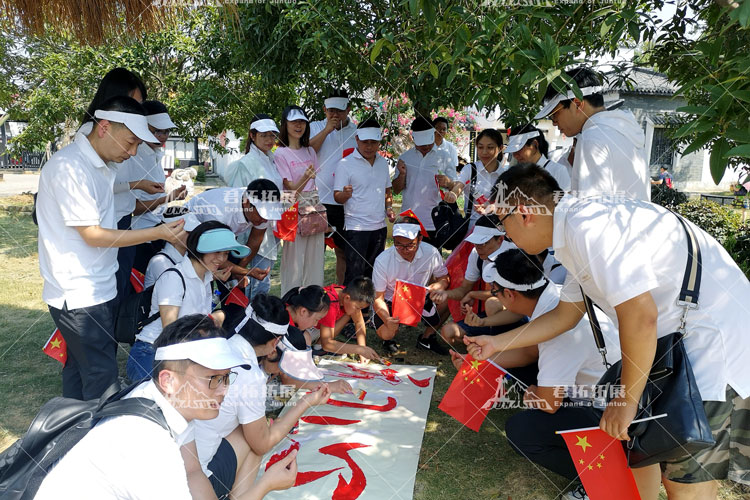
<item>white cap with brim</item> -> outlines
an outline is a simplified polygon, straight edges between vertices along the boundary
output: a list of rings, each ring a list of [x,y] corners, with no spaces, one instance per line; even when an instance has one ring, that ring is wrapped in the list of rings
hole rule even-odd
[[[260,119],[262,120],[257,120],[251,123],[250,129],[261,133],[271,131],[278,133],[280,133],[275,123],[272,119]]]
[[[483,266],[482,274],[482,278],[485,283],[495,283],[505,288],[517,291],[528,291],[540,288],[548,282],[547,278],[543,276],[541,279],[534,283],[528,284],[516,284],[500,276],[494,264],[492,264]],[[501,258],[502,254],[495,259]]]
[[[510,137],[509,142],[504,151],[506,153],[513,153],[521,150],[526,144],[529,140],[540,135],[540,131],[533,131],[525,133],[516,135]]]
[[[403,223],[393,225],[393,229],[392,236],[395,237],[399,236],[401,237],[405,237],[409,239],[415,239],[420,234],[421,230],[420,225],[414,224]]]
[[[309,122],[309,120],[307,116],[301,111],[298,109],[294,108],[289,111],[289,112],[286,118],[287,121],[291,121],[302,120],[308,122]]]
[[[571,89],[565,94],[559,94],[547,101],[543,107],[534,118],[534,120],[538,120],[547,117],[561,101],[575,98],[576,94]],[[580,89],[582,97],[603,92],[603,86],[593,86],[591,87],[585,87]]]
[[[185,222],[183,229],[188,232],[193,230],[201,223],[194,214],[190,213],[184,213],[180,215],[167,217],[165,211],[161,216],[163,223],[168,223],[175,222],[180,220],[184,220]]]
[[[147,115],[148,124],[157,129],[161,130],[165,130],[178,127],[172,121],[168,113],[157,113],[159,114]]]
[[[146,116],[138,114],[116,111],[96,110],[94,114],[95,118],[123,124],[137,137],[145,142],[154,143],[161,142],[152,134],[148,128],[148,122]]]
[[[215,252],[227,251],[231,252],[233,256],[240,258],[246,257],[250,253],[250,249],[246,246],[238,243],[234,235],[230,230],[223,228],[218,228],[209,230],[200,235],[196,248],[198,252],[203,254]]]
[[[254,206],[260,216],[267,221],[276,221],[281,220],[284,210],[283,204],[279,201],[266,201],[253,197],[247,197],[248,201]]]
[[[342,111],[347,109],[349,104],[349,99],[344,97],[330,97],[324,100],[324,104],[327,109],[337,109]]]
[[[434,138],[435,130],[436,129],[432,128],[427,130],[421,131],[412,131],[412,137],[414,142],[416,146],[424,146],[435,143]]]
[[[496,228],[492,228],[481,226],[475,225],[475,226],[471,234],[465,238],[465,240],[476,245],[483,244],[490,240],[492,238],[497,236],[501,236],[505,234],[504,232]]]
[[[373,140],[380,141],[382,137],[381,134],[381,129],[376,127],[368,127],[366,128],[361,128],[357,129],[356,133],[358,138],[363,141],[368,140]]]
[[[252,369],[250,365],[232,349],[226,338],[216,337],[218,338],[207,338],[175,344],[157,348],[154,359],[158,361],[179,360],[190,360],[200,365],[213,370],[221,370],[239,367],[246,369]]]

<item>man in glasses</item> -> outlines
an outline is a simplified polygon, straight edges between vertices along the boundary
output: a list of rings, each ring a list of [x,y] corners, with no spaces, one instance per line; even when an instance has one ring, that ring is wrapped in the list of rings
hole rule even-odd
[[[565,73],[575,81],[583,97],[579,99],[572,89],[561,90],[551,83],[546,90],[543,108],[535,115],[534,120],[550,119],[560,132],[569,137],[577,137],[571,179],[571,192],[580,198],[599,197],[631,198],[650,201],[650,180],[645,153],[645,134],[631,112],[619,109],[609,110],[604,105],[604,90],[599,75],[589,68],[579,67]]]
[[[402,216],[398,218],[393,226],[393,235],[394,245],[380,254],[375,261],[373,272],[373,279],[376,295],[374,303],[375,314],[374,321],[377,334],[383,341],[383,348],[390,353],[397,353],[399,345],[393,340],[399,329],[399,318],[391,316],[392,303],[396,281],[400,281],[425,286],[430,294],[447,289],[449,282],[448,272],[441,254],[435,247],[421,241],[427,233],[417,217]],[[422,310],[422,321],[426,326],[424,333],[418,338],[417,347],[447,356],[448,350],[441,343],[437,330],[442,322],[441,317],[448,307],[445,303],[435,307],[429,295]]]
[[[123,498],[137,499],[154,498],[188,499],[197,498],[216,498],[211,483],[201,469],[197,458],[185,452],[187,445],[194,442],[193,421],[211,419],[217,416],[228,386],[236,376],[236,371],[245,369],[244,360],[235,352],[211,319],[201,315],[190,315],[179,319],[166,327],[155,343],[156,351],[152,379],[141,383],[127,397],[138,397],[154,401],[163,414],[169,429],[140,416],[120,416],[102,420],[65,455],[45,478],[35,498],[44,500],[65,497],[108,499]],[[296,454],[292,453],[269,470],[255,482],[236,477],[237,469],[223,468],[222,483],[243,485],[233,491],[235,498],[260,499],[271,490],[289,488],[296,478]],[[224,453],[233,455],[236,464],[242,464],[244,457],[242,449],[229,446]]]

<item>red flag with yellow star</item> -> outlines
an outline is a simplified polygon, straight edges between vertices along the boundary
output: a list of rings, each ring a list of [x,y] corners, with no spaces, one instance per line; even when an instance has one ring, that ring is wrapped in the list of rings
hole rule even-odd
[[[298,210],[299,201],[282,214],[281,220],[277,221],[275,230],[274,231],[274,235],[281,240],[293,242],[296,238],[299,217]]]
[[[564,431],[559,432],[565,441],[574,464],[588,496],[592,500],[641,500],[631,469],[627,466],[627,460],[620,441],[613,438],[599,428]]]
[[[392,302],[392,317],[399,319],[399,323],[404,325],[415,326],[419,323],[426,299],[426,293],[427,289],[423,286],[397,280],[395,285],[394,294]]]
[[[66,343],[59,329],[55,329],[51,336],[45,344],[42,351],[49,356],[65,365],[67,360],[67,348]]]
[[[421,233],[423,237],[429,237],[429,235],[427,231],[421,221],[411,209],[409,209],[400,213],[399,216],[404,217],[410,217],[415,219],[419,222],[420,228],[420,233]]]
[[[477,361],[472,356],[467,354],[463,363],[439,405],[439,409],[443,411],[471,429],[477,432],[487,415],[490,407],[487,403],[494,399],[498,391],[498,388],[506,374],[501,368],[489,361]]]

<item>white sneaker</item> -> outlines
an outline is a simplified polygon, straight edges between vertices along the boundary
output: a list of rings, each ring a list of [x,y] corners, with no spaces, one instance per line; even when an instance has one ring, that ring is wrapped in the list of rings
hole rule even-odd
[[[571,490],[566,493],[562,496],[562,500],[588,500],[589,498],[585,491],[582,484],[579,484]]]

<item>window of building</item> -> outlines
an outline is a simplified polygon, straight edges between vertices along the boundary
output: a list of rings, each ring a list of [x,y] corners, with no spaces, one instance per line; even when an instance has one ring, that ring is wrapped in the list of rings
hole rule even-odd
[[[674,142],[670,136],[671,130],[667,128],[653,128],[653,136],[649,166],[658,166],[665,165],[671,169],[675,150]]]

